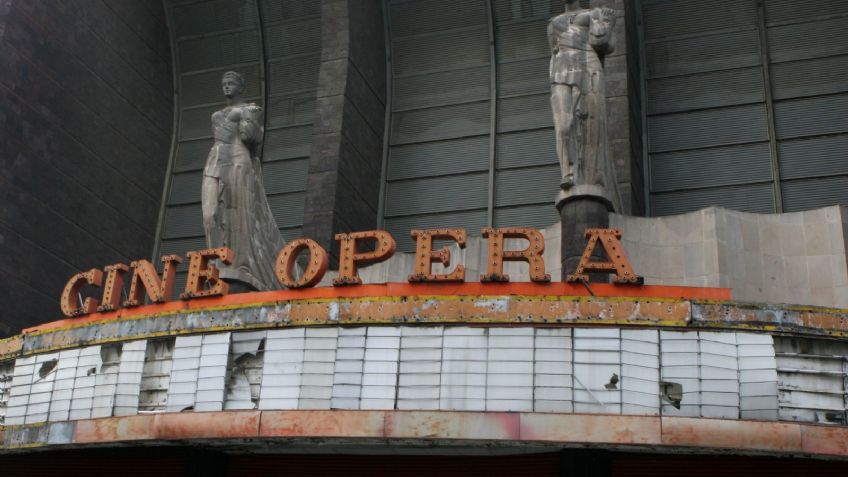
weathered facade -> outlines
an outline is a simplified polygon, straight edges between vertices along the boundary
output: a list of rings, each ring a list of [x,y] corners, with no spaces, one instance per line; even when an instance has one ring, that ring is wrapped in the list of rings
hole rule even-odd
[[[848,136],[848,9],[843,1],[580,0],[581,8],[612,8],[614,49],[588,68],[604,78],[604,146],[621,200],[614,208],[588,194],[564,203],[551,102],[551,46],[545,26],[565,9],[563,0],[58,0],[0,2],[0,140],[0,215],[0,357],[0,474],[50,475],[43,462],[54,461],[70,475],[96,471],[171,475],[380,474],[441,475],[752,475],[845,475],[848,452],[848,224],[845,147]],[[77,272],[152,257],[206,249],[201,198],[204,165],[214,141],[209,116],[222,109],[220,76],[231,69],[245,78],[244,100],[261,107],[263,188],[283,239],[312,238],[330,253],[330,271],[315,288],[246,293],[151,304],[62,320],[57,300],[67,279]],[[563,282],[583,253],[585,226],[608,226],[622,231],[622,247],[644,285]],[[530,282],[526,263],[507,262],[508,283],[487,282],[487,227],[536,227],[544,237],[543,265],[552,282]],[[363,285],[332,286],[341,252],[335,234],[380,228],[392,233],[398,248],[392,259],[358,269]],[[411,283],[419,259],[411,229],[463,228],[468,236],[462,248],[450,244],[451,265],[433,265],[434,274],[465,266],[465,283]],[[174,298],[185,286],[189,259],[178,267]],[[99,290],[88,286],[78,296],[98,298]]]

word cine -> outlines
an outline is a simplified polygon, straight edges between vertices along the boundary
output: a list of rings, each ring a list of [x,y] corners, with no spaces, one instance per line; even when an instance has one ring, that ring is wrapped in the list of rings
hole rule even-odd
[[[63,315],[75,317],[97,312],[113,311],[119,307],[141,306],[145,293],[152,304],[170,301],[178,266],[183,260],[177,255],[167,255],[160,258],[163,265],[161,279],[150,260],[136,260],[127,265],[118,263],[106,266],[101,270],[94,268],[71,277],[63,290],[60,302]],[[503,273],[503,262],[508,261],[528,262],[530,280],[534,282],[550,282],[542,257],[545,247],[544,237],[538,230],[531,228],[484,228],[481,235],[487,239],[487,272],[479,277],[482,283],[509,282],[509,276]],[[589,281],[588,273],[612,273],[614,283],[641,284],[641,278],[636,275],[621,245],[621,231],[616,229],[586,229],[585,234],[588,244],[574,273],[567,276],[568,282]],[[333,281],[334,286],[358,285],[362,282],[356,271],[359,266],[386,260],[394,254],[396,243],[392,235],[383,230],[335,234],[340,246],[338,275]],[[291,289],[313,287],[321,281],[327,270],[329,259],[327,251],[312,239],[302,238],[288,243],[279,252],[275,262],[275,275],[282,286]],[[457,264],[450,273],[432,274],[432,263],[438,263],[450,268],[452,254],[447,246],[433,251],[433,240],[451,240],[464,249],[467,238],[466,229],[417,229],[410,232],[416,243],[416,268],[408,278],[409,283],[436,282],[462,282],[465,278],[464,264]],[[233,251],[225,247],[188,252],[189,265],[185,290],[180,296],[182,300],[227,294],[229,285],[219,277],[219,269],[210,262],[216,260],[228,265],[233,261]],[[86,285],[104,288],[100,300],[87,296],[78,306],[77,299]],[[525,239],[530,243],[524,250],[505,250],[504,239]],[[308,262],[302,274],[296,278],[294,271],[297,259],[304,251],[308,256]],[[121,303],[120,298],[126,274],[131,270],[128,298]],[[591,260],[598,243],[604,248],[608,261]],[[358,252],[359,246],[370,242],[374,251]]]

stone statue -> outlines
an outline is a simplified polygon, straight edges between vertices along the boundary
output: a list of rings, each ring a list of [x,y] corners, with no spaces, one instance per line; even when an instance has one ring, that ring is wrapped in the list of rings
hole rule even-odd
[[[605,86],[603,58],[613,51],[613,29],[615,22],[614,10],[608,8],[582,9],[578,0],[566,0],[565,12],[551,19],[548,25],[548,35],[552,53],[550,64],[551,102],[555,127],[557,153],[561,168],[561,186],[565,194],[574,193],[574,189],[591,189],[608,198],[610,205],[618,205],[618,193],[611,162],[607,152]]]
[[[259,153],[263,137],[262,110],[259,106],[242,100],[245,84],[240,74],[230,71],[222,76],[222,90],[227,103],[226,107],[212,114],[211,118],[214,141],[204,169],[201,194],[203,221],[208,248],[225,246],[233,250],[234,258],[231,265],[218,264],[220,277],[240,288],[259,290],[279,289],[274,273],[274,263],[277,252],[284,243],[270,209],[264,190]]]

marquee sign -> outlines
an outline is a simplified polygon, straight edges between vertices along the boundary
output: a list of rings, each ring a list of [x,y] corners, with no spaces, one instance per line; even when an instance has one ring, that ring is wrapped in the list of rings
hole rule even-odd
[[[150,302],[159,303],[171,300],[178,266],[183,258],[168,254],[160,259],[163,265],[161,277],[156,272],[155,266],[148,260],[137,260],[128,264],[113,264],[79,273],[70,278],[62,292],[60,303],[63,314],[72,317],[142,305],[145,293]],[[545,245],[544,236],[535,228],[482,228],[482,235],[487,241],[487,271],[479,277],[482,283],[507,282],[511,279],[503,271],[504,262],[515,261],[528,263],[530,281],[546,283],[552,279],[545,271],[543,256]],[[636,275],[621,245],[621,231],[617,229],[586,229],[588,243],[575,272],[565,277],[568,282],[589,281],[589,273],[613,274],[613,283],[641,284],[641,278]],[[394,254],[397,242],[385,229],[360,232],[335,234],[340,247],[338,276],[333,279],[333,286],[354,286],[363,283],[356,270],[361,266],[386,260]],[[451,266],[451,253],[449,247],[433,250],[433,240],[450,240],[465,249],[467,234],[465,228],[415,229],[410,232],[416,242],[415,267],[408,279],[409,283],[461,282],[465,281],[465,266],[457,263],[449,273],[434,274],[431,267],[435,262],[447,268]],[[284,245],[275,259],[275,276],[282,286],[291,289],[314,287],[322,280],[328,268],[329,258],[327,251],[312,239],[301,238]],[[228,294],[229,284],[219,278],[219,270],[212,262],[232,263],[233,251],[225,247],[188,252],[188,273],[185,288],[179,297],[184,300]],[[530,244],[522,250],[506,250],[504,239],[524,239]],[[86,286],[103,287],[100,299],[89,297],[82,299],[81,293]],[[294,272],[298,257],[304,254],[308,257],[305,268],[298,278]],[[591,260],[592,255],[600,244],[608,261]],[[128,273],[130,278],[128,297],[121,303],[120,297]],[[361,245],[374,246],[372,251],[360,252]]]

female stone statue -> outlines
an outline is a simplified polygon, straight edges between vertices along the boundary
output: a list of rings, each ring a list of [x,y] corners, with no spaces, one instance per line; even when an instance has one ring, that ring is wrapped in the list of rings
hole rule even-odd
[[[235,253],[230,266],[219,264],[220,278],[248,289],[267,290],[279,288],[273,272],[275,256],[283,242],[267,200],[262,180],[260,159],[258,155],[263,136],[261,107],[243,101],[244,80],[238,73],[230,71],[222,76],[222,90],[228,106],[212,114],[211,118],[214,141],[204,168],[201,197],[204,229],[208,248],[227,246]]]
[[[565,191],[576,185],[594,185],[603,188],[616,188],[612,174],[612,165],[606,151],[606,114],[603,57],[611,52],[614,48],[612,34],[615,21],[614,10],[607,8],[581,9],[578,0],[566,0],[566,12],[551,19],[548,25],[548,35],[552,53],[550,64],[551,102],[555,126],[557,152],[562,172],[561,186]]]

